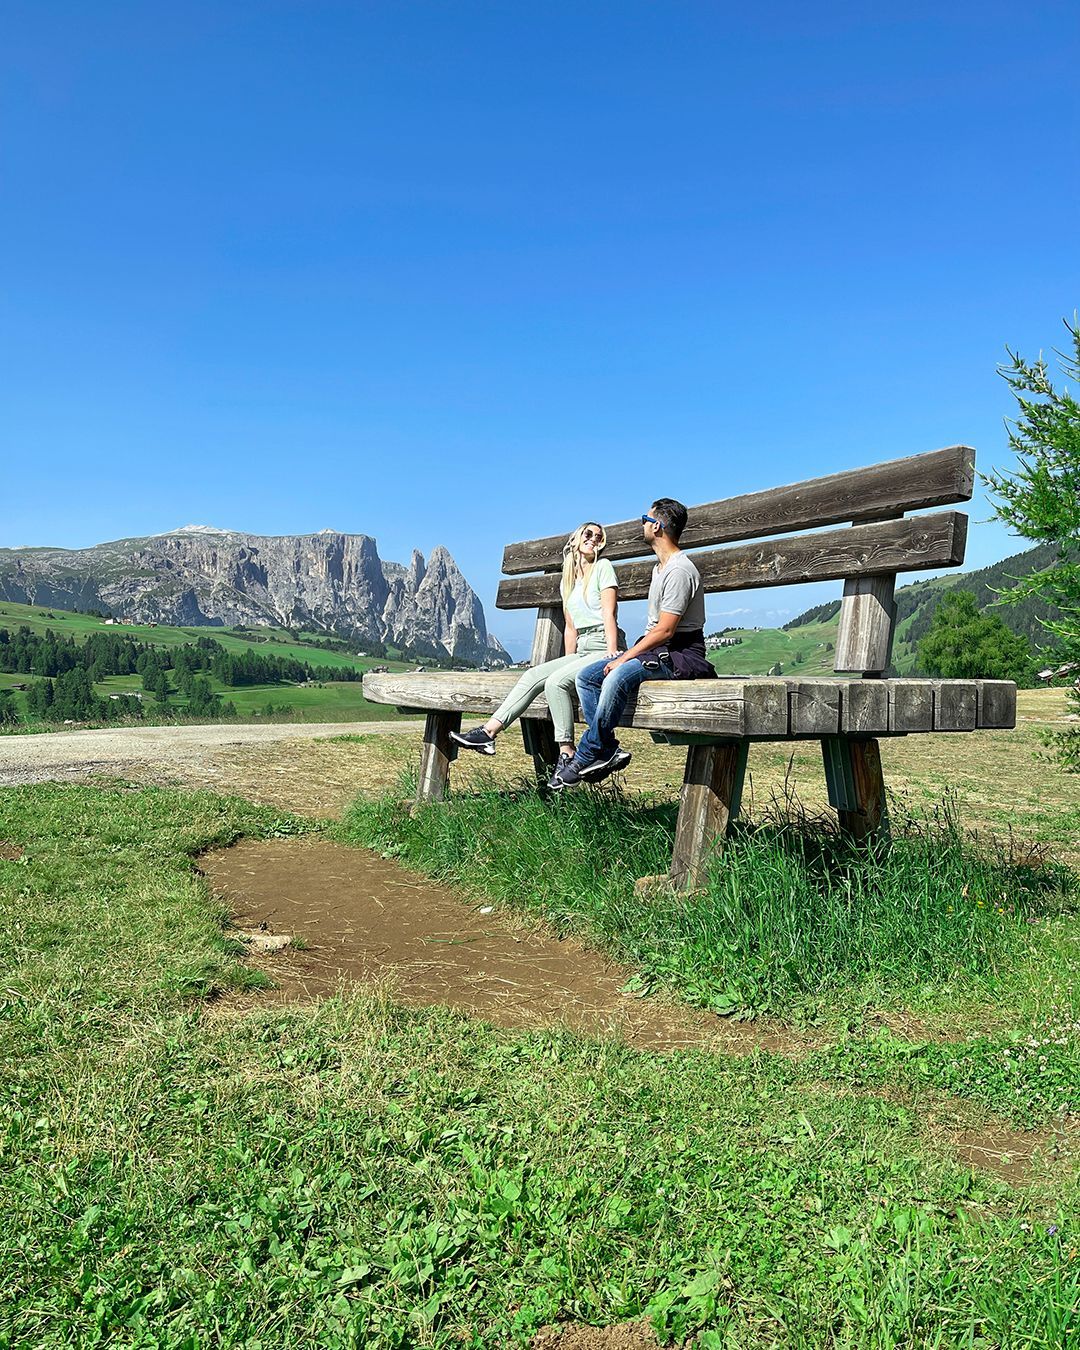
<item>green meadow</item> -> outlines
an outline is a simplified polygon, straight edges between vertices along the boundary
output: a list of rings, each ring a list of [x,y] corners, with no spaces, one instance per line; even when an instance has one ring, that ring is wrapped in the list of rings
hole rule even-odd
[[[738,843],[731,880],[713,877],[714,916],[702,904],[650,914],[634,903],[629,879],[670,841],[663,811],[600,791],[547,807],[533,792],[464,797],[406,822],[390,801],[359,800],[342,825],[329,826],[206,792],[45,785],[0,791],[0,1103],[0,1345],[487,1347],[526,1345],[543,1324],[649,1321],[661,1343],[725,1349],[919,1346],[1059,1350],[1075,1341],[1080,1293],[1080,1198],[1071,1161],[1068,1104],[1078,1085],[1075,881],[1051,866],[1026,873],[1008,858],[967,854],[962,840],[911,834],[896,860],[857,881],[858,861],[766,820]],[[708,959],[726,981],[744,965],[780,1019],[817,1005],[805,1050],[730,1056],[695,1049],[660,1055],[564,1031],[505,1032],[443,1009],[405,1010],[377,990],[344,988],[339,997],[295,1008],[259,1007],[260,973],[247,964],[192,862],[208,846],[319,831],[397,853],[475,893],[583,932],[622,958],[644,959],[635,990],[659,978],[695,1001],[709,994]],[[972,1164],[943,1119],[1026,1153],[1024,1165],[1002,1173]],[[953,1022],[899,1033],[870,1013],[913,997]],[[1008,886],[1016,899],[1006,918],[979,899]],[[949,858],[927,877],[926,849],[946,846]],[[954,924],[949,909],[967,887],[971,904]]]
[[[224,627],[180,627],[127,624],[104,625],[103,621],[93,616],[0,601],[0,626],[13,630],[25,625],[40,635],[49,630],[81,640],[93,632],[106,631],[168,648],[189,644],[201,637],[212,637],[230,652],[256,651],[333,669],[350,668],[363,672],[378,664],[395,671],[414,668],[415,663],[406,663],[395,657],[363,657],[318,647],[318,634],[296,634],[273,628],[240,631]],[[320,682],[302,685],[284,684],[232,687],[208,676],[213,690],[235,705],[240,718],[261,718],[267,705],[291,707],[291,721],[335,721],[396,720],[397,710],[365,701],[360,682]],[[111,676],[94,686],[101,696],[143,689],[139,676]],[[23,723],[14,729],[31,730],[24,694],[15,693],[15,707]],[[0,689],[26,683],[35,677],[0,672]],[[152,695],[143,699],[144,721],[152,723],[160,718]],[[169,704],[182,720],[185,715],[185,698],[175,693]]]

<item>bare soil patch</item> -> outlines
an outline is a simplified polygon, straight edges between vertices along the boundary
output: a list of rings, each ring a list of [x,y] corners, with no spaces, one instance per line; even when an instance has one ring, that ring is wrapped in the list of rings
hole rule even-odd
[[[1063,1160],[1059,1145],[1048,1131],[1020,1131],[998,1123],[978,1129],[956,1131],[948,1140],[951,1148],[960,1161],[973,1168],[990,1172],[1014,1186],[1022,1186],[1032,1182],[1036,1170],[1036,1154],[1044,1154],[1048,1161]]]
[[[1018,1130],[999,1117],[989,1115],[974,1103],[936,1091],[915,1092],[899,1084],[863,1089],[845,1088],[829,1081],[813,1084],[811,1090],[832,1096],[873,1097],[907,1108],[918,1119],[919,1127],[937,1147],[968,1167],[995,1175],[1016,1188],[1065,1177],[1072,1173],[1080,1136],[1076,1116],[1066,1116],[1059,1124],[1039,1129]]]
[[[554,1325],[542,1328],[530,1342],[531,1350],[653,1350],[661,1344],[648,1321],[643,1320],[600,1328],[579,1324]]]
[[[300,1002],[337,994],[343,982],[372,986],[391,982],[396,998],[413,1005],[443,1004],[507,1028],[531,1028],[560,1023],[591,1034],[612,1033],[641,1048],[667,1051],[694,1046],[743,1054],[761,1048],[795,1053],[807,1044],[782,1028],[724,1021],[709,1013],[619,993],[631,972],[571,940],[561,940],[515,921],[512,916],[467,903],[454,893],[377,855],[324,840],[305,838],[245,842],[204,856],[199,863],[213,890],[227,903],[239,930],[294,938],[282,950],[258,952],[258,962],[276,984],[257,1001]]]
[[[16,861],[23,856],[23,850],[19,845],[6,841],[0,841],[0,860],[12,861]]]

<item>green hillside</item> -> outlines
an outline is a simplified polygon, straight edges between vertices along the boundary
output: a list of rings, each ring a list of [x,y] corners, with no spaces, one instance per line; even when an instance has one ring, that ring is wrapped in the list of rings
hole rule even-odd
[[[1053,546],[1043,545],[1009,557],[989,567],[966,573],[953,573],[897,588],[897,623],[893,656],[895,669],[901,674],[918,674],[917,651],[919,641],[928,633],[936,610],[945,594],[960,589],[972,592],[980,609],[990,606],[1010,630],[1027,638],[1035,650],[1048,644],[1039,617],[1057,618],[1057,611],[1029,600],[1017,606],[998,605],[999,592],[1012,586],[1014,579],[1049,565],[1055,557]],[[840,604],[838,599],[814,606],[779,629],[729,630],[725,636],[742,638],[741,645],[710,652],[710,659],[720,674],[731,675],[766,674],[779,662],[785,674],[832,674]]]
[[[810,623],[790,632],[782,629],[740,629],[727,631],[724,636],[741,639],[740,645],[709,652],[709,659],[721,675],[740,676],[767,673],[778,662],[782,667],[782,673],[812,675],[832,674],[837,625],[834,621]]]
[[[398,670],[414,668],[398,659],[358,656],[353,652],[330,650],[319,645],[320,635],[297,635],[281,629],[244,629],[108,624],[96,616],[1,601],[0,628],[14,632],[23,626],[41,636],[50,631],[58,636],[70,636],[80,645],[93,633],[111,633],[162,648],[179,648],[210,636],[230,653],[253,652],[305,662],[315,668],[367,670],[376,665]],[[299,721],[329,721],[394,720],[398,715],[393,708],[367,702],[359,682],[276,683],[232,688],[209,676],[214,691],[233,704],[240,719],[265,717],[267,705],[274,707],[273,715]],[[95,682],[94,689],[101,697],[143,690],[142,679],[135,674],[110,676]],[[32,683],[34,675],[0,671],[0,691]],[[30,722],[25,691],[12,694],[21,729]],[[142,699],[146,722],[160,720],[161,712],[149,694]],[[186,715],[185,698],[178,692],[171,697],[170,706],[181,719]]]

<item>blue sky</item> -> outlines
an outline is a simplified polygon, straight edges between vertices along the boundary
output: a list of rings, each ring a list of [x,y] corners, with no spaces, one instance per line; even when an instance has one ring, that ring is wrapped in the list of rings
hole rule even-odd
[[[1060,317],[1080,305],[1080,185],[1076,171],[1080,7],[1072,0],[927,4],[684,3],[346,2],[261,0],[177,4],[6,0],[0,49],[0,544],[82,545],[196,522],[278,534],[332,528],[373,534],[388,559],[446,543],[483,598],[492,630],[512,641],[531,621],[493,610],[502,544],[575,526],[581,518],[625,519],[662,494],[694,503],[961,441],[976,445],[983,469],[1010,462],[1001,421],[1011,401],[995,370],[1006,343],[1030,355],[1061,340]],[[710,613],[749,607],[749,622],[779,621],[832,591],[804,588],[716,598]],[[972,529],[968,563],[988,563],[1020,547],[993,524]]]

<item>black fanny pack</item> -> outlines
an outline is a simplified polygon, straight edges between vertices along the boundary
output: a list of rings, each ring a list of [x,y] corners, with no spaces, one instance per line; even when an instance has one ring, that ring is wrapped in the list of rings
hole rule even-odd
[[[670,671],[671,677],[681,679],[715,678],[717,673],[714,666],[707,660],[703,629],[674,633],[668,643],[650,649],[641,659],[643,667],[648,671],[654,671],[663,667]]]

